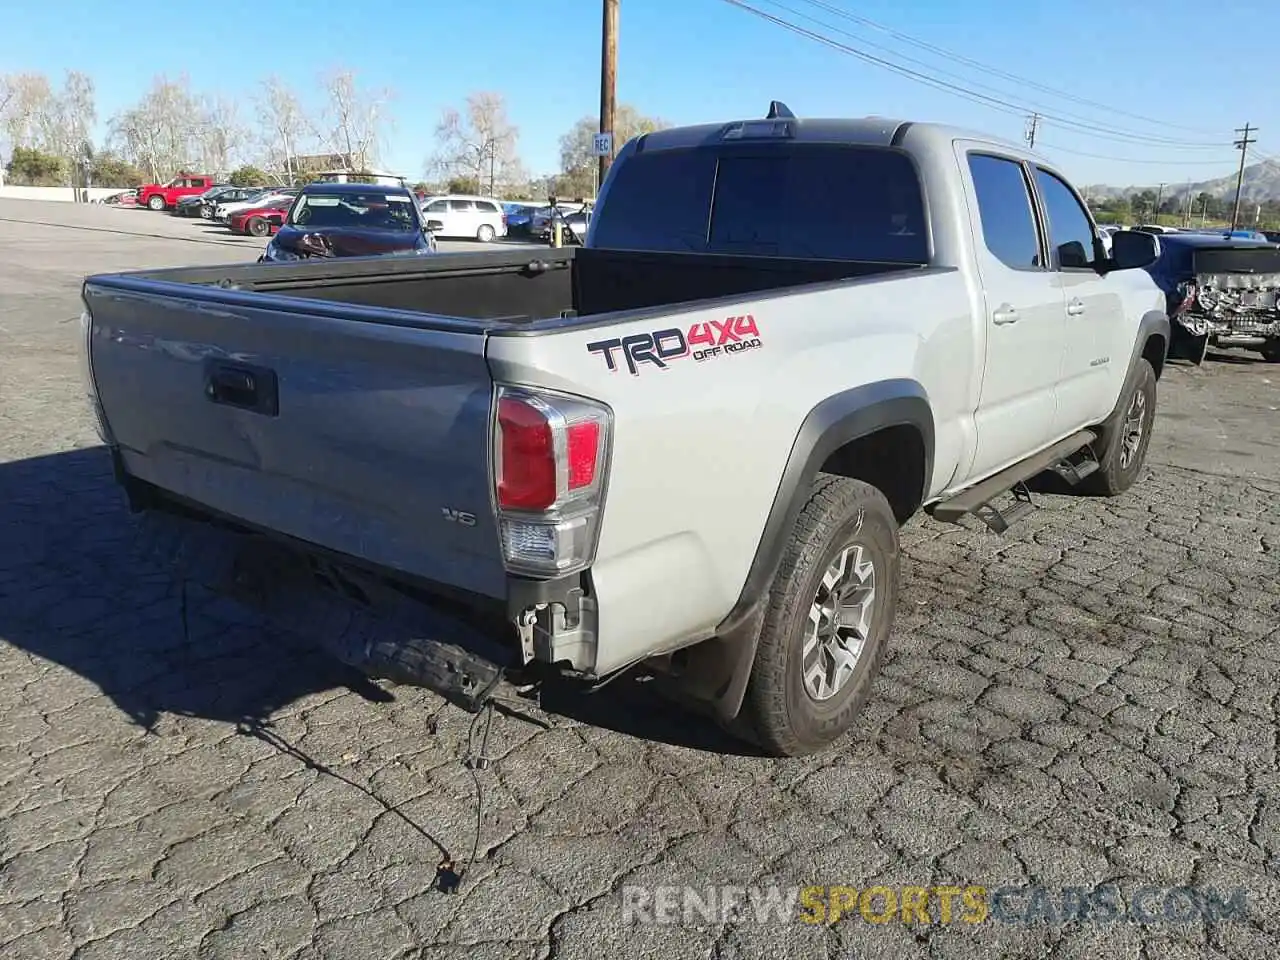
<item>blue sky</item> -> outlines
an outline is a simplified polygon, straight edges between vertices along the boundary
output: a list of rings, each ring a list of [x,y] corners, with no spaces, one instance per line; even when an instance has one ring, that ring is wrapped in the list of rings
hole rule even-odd
[[[1165,0],[1160,5],[1082,0],[1069,4],[975,0],[749,0],[754,6],[835,40],[964,86],[1012,105],[998,110],[919,83],[787,31],[720,0],[621,0],[618,98],[677,124],[761,115],[772,98],[784,99],[799,116],[885,115],[956,123],[1015,139],[1023,134],[1022,107],[1045,113],[1039,145],[1081,183],[1177,183],[1232,173],[1239,153],[1230,147],[1234,129],[1247,120],[1260,128],[1259,154],[1280,157],[1280,99],[1275,96],[1275,49],[1280,30],[1280,4],[1266,0],[1231,0],[1206,30],[1204,2]],[[171,0],[110,5],[82,0],[8,0],[0,14],[0,72],[84,70],[95,78],[101,121],[138,99],[156,74],[188,74],[193,88],[239,98],[247,115],[256,81],[272,71],[305,93],[321,71],[338,65],[355,70],[363,82],[399,91],[386,166],[420,177],[440,112],[476,90],[502,91],[520,134],[520,152],[532,173],[552,173],[558,165],[557,139],[576,119],[598,111],[600,0],[480,0],[361,6],[313,0],[222,0],[186,25]],[[1117,107],[1121,114],[986,74],[831,11],[849,12],[897,32],[1080,98]],[[1209,68],[1183,71],[1173,65],[1179,51],[1215,50],[1229,40],[1233,53],[1200,57]],[[237,22],[252,36],[259,21],[269,41],[237,43]],[[545,65],[539,51],[561,51],[554,69]]]

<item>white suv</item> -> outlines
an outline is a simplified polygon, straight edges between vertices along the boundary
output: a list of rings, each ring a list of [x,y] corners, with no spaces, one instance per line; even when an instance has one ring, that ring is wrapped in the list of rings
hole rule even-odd
[[[507,234],[506,218],[499,201],[489,198],[465,195],[429,196],[421,202],[424,221],[438,221],[444,226],[434,234],[442,238],[472,238],[486,243]]]

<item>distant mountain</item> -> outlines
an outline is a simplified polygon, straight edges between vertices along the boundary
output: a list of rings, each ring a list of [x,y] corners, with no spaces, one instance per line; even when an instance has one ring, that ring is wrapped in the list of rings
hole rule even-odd
[[[1280,161],[1265,160],[1245,167],[1242,190],[1242,200],[1257,203],[1280,199]],[[1236,173],[1232,172],[1225,176],[1210,180],[1190,183],[1190,192],[1194,197],[1204,192],[1218,199],[1233,198],[1236,185]],[[1082,188],[1082,193],[1089,199],[1111,199],[1148,189],[1154,191],[1158,189],[1157,183],[1124,187],[1116,187],[1105,185],[1093,185]],[[1165,197],[1184,197],[1188,191],[1187,184],[1166,183],[1163,193]]]

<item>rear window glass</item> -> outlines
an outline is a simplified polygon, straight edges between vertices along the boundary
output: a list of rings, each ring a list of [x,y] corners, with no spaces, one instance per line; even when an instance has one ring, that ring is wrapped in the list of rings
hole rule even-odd
[[[633,154],[623,162],[593,223],[595,247],[618,249],[698,252],[828,259],[927,263],[929,255],[927,227],[919,179],[909,157],[894,150],[836,145],[791,143],[675,150]]]
[[[299,197],[289,213],[290,225],[310,227],[343,227],[397,231],[412,231],[418,228],[411,199],[407,194],[369,193],[344,193],[330,194],[308,192]]]

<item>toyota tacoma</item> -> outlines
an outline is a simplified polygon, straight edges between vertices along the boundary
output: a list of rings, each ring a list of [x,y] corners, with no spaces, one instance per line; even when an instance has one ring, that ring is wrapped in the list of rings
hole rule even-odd
[[[1098,495],[1120,495],[1141,475],[1170,333],[1164,297],[1145,269],[1159,254],[1155,236],[1118,232],[1107,252],[1080,194],[1050,162],[1015,145],[945,126],[883,119],[801,119],[775,101],[766,118],[666,129],[628,141],[607,175],[584,245],[566,248],[170,269],[88,277],[83,287],[86,374],[92,408],[131,506],[169,557],[328,643],[369,672],[424,683],[473,706],[502,677],[553,671],[597,686],[633,667],[776,755],[821,751],[848,730],[869,694],[890,637],[898,591],[900,527],[922,510],[947,523],[973,514],[998,533],[1034,507],[1026,481],[1046,470]]]

